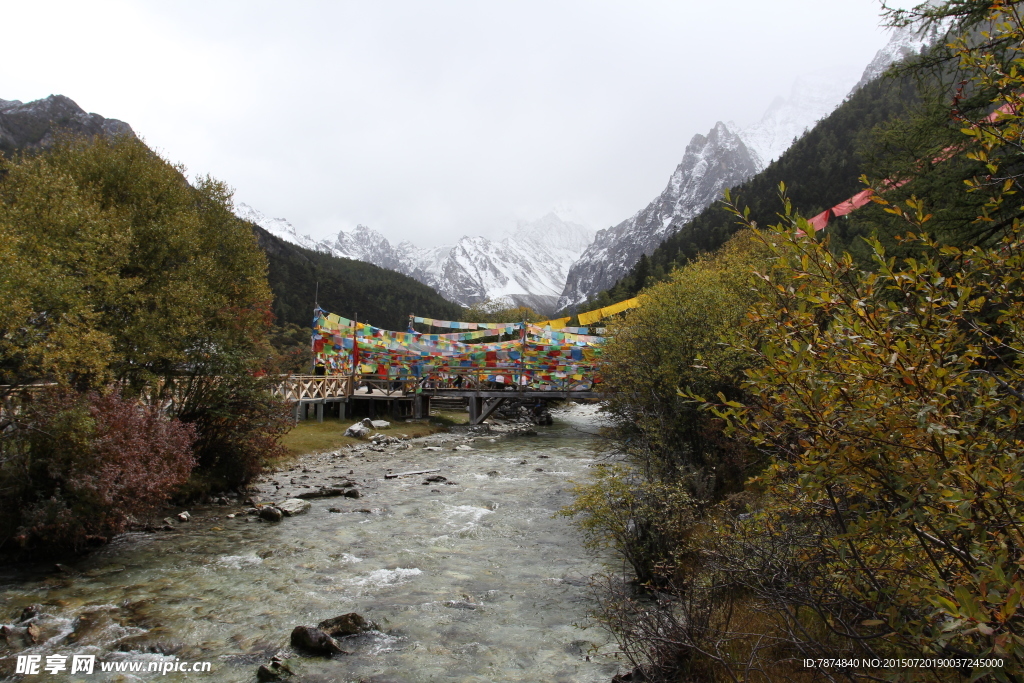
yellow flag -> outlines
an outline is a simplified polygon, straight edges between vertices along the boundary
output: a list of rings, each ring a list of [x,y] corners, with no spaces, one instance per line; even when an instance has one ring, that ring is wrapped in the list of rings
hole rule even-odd
[[[631,308],[639,307],[639,302],[638,298],[632,298],[606,307],[579,314],[580,325],[587,326],[594,322]]]

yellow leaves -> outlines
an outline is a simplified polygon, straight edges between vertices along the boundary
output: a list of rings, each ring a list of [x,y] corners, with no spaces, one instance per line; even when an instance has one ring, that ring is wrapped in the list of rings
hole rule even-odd
[[[17,302],[0,313],[0,352],[8,360],[0,384],[30,381],[40,377],[62,380],[73,376],[77,384],[104,383],[113,375],[172,371],[187,359],[191,349],[212,343],[224,350],[239,349],[252,339],[254,325],[229,312],[258,308],[271,299],[265,276],[266,262],[250,231],[234,218],[223,187],[207,179],[193,190],[176,170],[135,139],[100,140],[60,144],[48,153],[10,162],[0,216],[0,299]]]

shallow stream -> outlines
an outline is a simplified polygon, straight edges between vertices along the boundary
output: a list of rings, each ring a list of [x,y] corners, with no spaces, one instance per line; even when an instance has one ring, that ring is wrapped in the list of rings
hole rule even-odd
[[[6,640],[0,636],[0,680],[79,681],[255,681],[257,667],[282,652],[302,683],[321,681],[411,682],[438,681],[608,682],[621,665],[606,634],[596,627],[583,629],[591,603],[587,580],[601,568],[567,520],[553,515],[569,501],[570,480],[584,481],[593,462],[596,421],[593,411],[580,407],[557,413],[555,426],[537,428],[538,435],[500,438],[480,434],[467,444],[473,450],[455,450],[467,437],[448,435],[410,441],[408,450],[345,452],[307,457],[296,469],[271,476],[263,485],[264,499],[345,476],[359,480],[363,497],[316,499],[307,513],[272,524],[241,514],[242,504],[191,508],[192,520],[167,531],[128,534],[60,571],[1,570],[0,576],[0,623],[7,622]],[[67,655],[94,654],[99,662],[210,661],[211,673],[112,673],[74,674],[15,675],[16,654]],[[349,654],[327,658],[296,655],[287,645],[292,628],[355,611],[378,624],[379,629],[341,642]],[[437,469],[449,482],[423,484],[426,475],[384,479],[387,472]],[[19,624],[17,616],[32,603],[43,607],[40,615]],[[27,624],[36,624],[35,643],[24,633]],[[386,433],[401,433],[400,423]]]

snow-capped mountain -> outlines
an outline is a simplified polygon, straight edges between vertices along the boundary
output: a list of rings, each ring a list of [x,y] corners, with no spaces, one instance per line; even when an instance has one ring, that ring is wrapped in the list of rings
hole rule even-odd
[[[289,242],[305,248],[326,253],[334,253],[333,248],[325,241],[316,239],[306,234],[301,234],[285,218],[270,218],[247,204],[239,203],[235,208],[235,214],[240,218],[258,225],[277,237]]]
[[[787,97],[776,97],[759,121],[745,127],[719,121],[707,135],[694,135],[664,190],[647,206],[619,224],[597,232],[552,213],[532,223],[523,223],[513,234],[500,240],[483,237],[463,237],[454,245],[423,249],[406,241],[393,246],[383,234],[365,226],[340,232],[334,240],[320,240],[300,233],[284,219],[267,218],[247,205],[239,205],[238,214],[284,239],[309,248],[371,263],[407,274],[428,285],[452,301],[465,305],[491,300],[528,305],[545,314],[571,309],[590,299],[625,275],[644,253],[650,255],[659,244],[721,196],[725,189],[738,185],[777,159],[795,140],[841,103],[846,95],[882,73],[893,63],[935,41],[937,35],[898,29],[862,73],[841,69],[801,76],[793,85]]]
[[[893,64],[920,53],[924,49],[937,43],[947,29],[949,25],[938,24],[930,30],[915,30],[909,27],[894,30],[887,44],[877,52],[875,56],[864,70],[860,79],[854,87],[854,91],[881,75]]]
[[[650,255],[659,244],[721,196],[724,190],[741,183],[773,162],[801,135],[840,104],[848,94],[882,73],[894,62],[935,41],[935,33],[924,35],[908,29],[894,31],[887,45],[881,49],[860,76],[853,70],[838,69],[802,76],[795,81],[788,98],[777,97],[758,122],[744,128],[732,123],[717,123],[707,136],[696,135],[688,145],[683,159],[671,177],[667,186],[649,205],[618,225],[599,231],[592,244],[572,267],[558,304],[558,310],[570,310],[610,287],[630,270],[643,254]]]
[[[670,178],[666,189],[646,207],[618,225],[599,231],[592,243],[570,270],[557,307],[560,311],[579,304],[612,285],[632,267],[644,253],[650,254],[662,241],[721,195],[723,190],[740,183],[758,170],[757,162],[741,138],[719,121],[707,136],[695,135],[687,146],[682,160]]]
[[[743,129],[730,120],[728,127],[737,133],[753,156],[759,172],[787,150],[791,144],[818,121],[829,114],[841,103],[857,82],[858,69],[834,69],[801,76],[794,82],[788,98],[778,97],[773,101],[759,121]]]
[[[379,232],[363,225],[340,232],[335,240],[320,240],[300,233],[285,219],[269,218],[246,204],[236,206],[236,215],[262,227],[278,237],[301,246],[341,257],[364,261],[408,275],[433,288],[446,298],[464,306],[491,300],[512,305],[526,305],[544,314],[553,314],[571,265],[577,260],[593,239],[594,231],[582,225],[562,218],[553,212],[533,222],[521,222],[512,233],[499,241],[480,236],[465,236],[454,245],[422,248],[406,241],[394,246]]]

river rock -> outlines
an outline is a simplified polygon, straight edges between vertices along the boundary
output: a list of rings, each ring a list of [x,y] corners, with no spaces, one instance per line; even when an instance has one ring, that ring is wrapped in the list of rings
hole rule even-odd
[[[113,621],[108,611],[100,609],[81,613],[73,624],[73,632],[67,636],[67,642],[81,645],[102,645],[102,635],[113,625]]]
[[[314,654],[330,656],[336,654],[346,653],[336,640],[332,637],[318,628],[307,626],[298,626],[291,632],[291,646],[298,648]]]
[[[286,516],[293,516],[307,512],[311,506],[309,502],[301,498],[292,498],[284,501],[277,505],[281,512]]]
[[[467,451],[474,450],[469,446],[464,444],[460,444],[460,445],[455,446],[454,450],[459,451]]]
[[[259,518],[271,522],[279,522],[283,519],[283,514],[281,510],[272,506],[265,506],[259,509]]]
[[[37,616],[42,613],[42,607],[37,604],[32,604],[23,608],[18,619],[19,622],[24,622]]]
[[[441,475],[433,475],[426,478],[424,483],[443,482],[447,482],[447,478]]]
[[[367,435],[371,430],[370,428],[360,423],[356,423],[347,428],[343,435],[356,438],[361,438]]]
[[[257,680],[263,682],[276,681],[280,681],[293,675],[293,672],[286,662],[274,660],[268,665],[261,665],[257,671]]]
[[[179,522],[186,522],[190,521],[191,515],[186,511],[179,513],[176,517]]]
[[[391,423],[387,421],[383,420],[371,420],[371,426],[375,429],[385,429],[390,427]]]
[[[319,623],[317,628],[329,635],[336,638],[353,635],[373,629],[373,624],[369,622],[359,614],[353,612],[325,620]]]
[[[166,631],[159,627],[148,632],[124,638],[116,642],[116,649],[122,652],[131,652],[150,653],[166,655],[172,655],[183,649],[184,645],[179,642],[168,639]]]
[[[0,628],[0,636],[7,645],[9,649],[18,650],[31,646],[33,642],[29,636],[26,627],[14,627],[7,625],[2,625]]]
[[[357,499],[361,497],[361,493],[359,489],[352,487],[354,488],[349,488],[344,491],[344,497],[352,498]]]
[[[345,492],[345,488],[335,487],[326,487],[317,490],[300,493],[295,497],[307,500],[312,499],[343,496]]]

